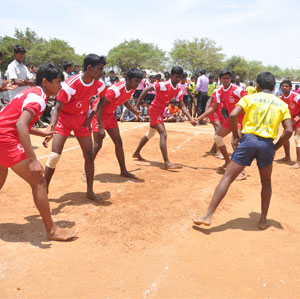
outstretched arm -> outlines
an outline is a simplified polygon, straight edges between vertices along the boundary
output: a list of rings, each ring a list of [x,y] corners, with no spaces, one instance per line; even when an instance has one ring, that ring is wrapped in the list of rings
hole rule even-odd
[[[278,141],[275,145],[275,151],[276,151],[289,140],[293,133],[292,119],[285,119],[282,123],[284,130],[281,136]]]
[[[202,114],[198,117],[198,121],[202,121],[202,120],[210,115],[215,112],[219,104],[217,102],[213,102],[212,106],[211,106]]]
[[[151,87],[145,88],[142,92],[138,100],[137,104],[137,108],[139,109],[142,101],[150,91],[154,91],[155,89],[152,85]]]
[[[183,112],[187,117],[191,123],[191,124],[195,126],[195,125],[199,124],[198,123],[197,119],[193,119],[188,110],[183,102],[184,101],[179,101],[179,108],[182,109]]]
[[[233,144],[236,148],[238,144],[240,139],[238,132],[238,119],[239,115],[241,115],[244,111],[243,107],[239,105],[237,105],[232,111],[229,117],[230,123],[231,128],[233,137]]]

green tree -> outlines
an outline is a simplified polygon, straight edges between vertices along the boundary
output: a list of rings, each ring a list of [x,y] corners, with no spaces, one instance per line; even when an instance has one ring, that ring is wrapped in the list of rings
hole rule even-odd
[[[225,56],[222,52],[222,48],[217,46],[215,42],[207,38],[194,38],[194,41],[182,40],[177,40],[173,43],[173,47],[170,52],[170,57],[171,55],[173,65],[178,65],[182,67],[187,71],[191,72],[192,74],[196,74],[199,69],[204,68],[209,72],[216,73],[221,68],[223,64],[222,62]]]
[[[164,51],[160,49],[155,45],[150,43],[144,43],[137,39],[135,40],[125,41],[117,46],[111,49],[108,54],[107,59],[108,66],[114,67],[115,66],[121,69],[121,71],[125,71],[133,67],[145,69],[152,69],[156,71],[163,71],[167,60],[166,56]]]
[[[261,61],[260,61],[253,60],[248,62],[247,71],[246,79],[251,80],[255,80],[257,76],[260,72],[264,71],[264,67]]]
[[[75,64],[81,65],[83,60],[84,54],[80,55],[76,54],[74,48],[72,47],[65,41],[55,38],[47,40],[41,37],[38,37],[36,33],[32,30],[30,28],[26,28],[24,32],[17,29],[15,29],[15,33],[13,37],[6,36],[0,37],[0,51],[3,52],[3,61],[1,66],[1,70],[4,71],[7,69],[7,65],[14,59],[13,49],[16,44],[22,45],[26,50],[25,63],[29,63],[31,65],[39,65],[46,61],[56,64],[57,66],[62,67],[64,61],[71,61]]]
[[[247,78],[248,66],[248,62],[243,57],[239,56],[232,56],[232,57],[225,61],[225,67],[231,70],[232,71],[234,76],[239,75],[243,79]]]

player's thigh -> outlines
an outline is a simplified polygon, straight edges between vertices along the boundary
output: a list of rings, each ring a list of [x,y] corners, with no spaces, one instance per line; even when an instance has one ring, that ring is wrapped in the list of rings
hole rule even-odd
[[[77,139],[81,148],[83,154],[85,159],[89,158],[87,159],[93,160],[93,146],[92,137],[90,136],[85,136],[81,137],[77,137]]]
[[[0,164],[0,190],[1,190],[6,180],[8,173],[8,169],[3,168]]]
[[[260,177],[262,183],[269,182],[271,181],[271,178],[273,166],[272,164],[270,165],[259,169]]]
[[[103,140],[104,138],[99,134],[97,133],[99,132],[93,132],[93,139],[95,144],[102,146]]]
[[[120,131],[118,127],[114,128],[107,129],[107,133],[108,133],[112,140],[116,147],[117,146],[122,146],[122,137],[121,139]]]
[[[216,133],[221,127],[221,122],[217,120],[218,121],[215,121],[212,123]]]
[[[59,134],[55,134],[53,135],[52,148],[52,152],[54,152],[58,154],[61,154],[64,147],[66,141],[68,137]]]
[[[237,163],[233,161],[231,161],[227,167],[223,178],[229,180],[231,184],[231,182],[233,182],[240,173],[240,172],[244,170],[245,166]]]
[[[45,184],[44,176],[41,174],[42,175],[38,178],[33,175],[29,168],[29,160],[27,159],[24,160],[12,166],[11,168],[16,174],[22,178],[29,184],[33,187],[33,186],[37,186],[39,184]]]
[[[222,126],[220,126],[217,131],[216,134],[222,137],[224,137],[228,135],[228,134],[232,131]]]
[[[166,134],[166,132],[165,125],[162,123],[157,123],[159,124],[155,124],[154,128],[157,130],[160,135],[163,134],[167,135]]]

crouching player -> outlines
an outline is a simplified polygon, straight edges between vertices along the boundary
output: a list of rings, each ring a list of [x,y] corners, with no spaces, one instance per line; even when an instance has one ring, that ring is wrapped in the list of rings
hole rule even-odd
[[[256,159],[259,170],[262,187],[261,192],[261,217],[258,225],[260,229],[265,229],[270,225],[267,221],[267,215],[272,193],[271,178],[274,155],[275,151],[288,141],[291,136],[293,131],[292,126],[291,116],[288,109],[288,105],[272,94],[275,84],[275,78],[270,72],[264,72],[259,74],[256,80],[258,93],[245,96],[240,100],[230,114],[230,123],[234,139],[234,143],[237,147],[232,156],[232,159],[227,168],[224,175],[214,193],[206,214],[200,218],[193,221],[197,225],[210,225],[212,220],[212,216],[220,203],[225,196],[231,184],[239,174],[246,166],[250,166],[253,160]],[[242,138],[240,139],[238,132],[238,117],[245,113],[243,120]],[[273,143],[277,136],[279,126],[282,121],[284,129],[282,135],[276,144]]]
[[[283,93],[280,97],[282,100],[288,104],[292,119],[293,124],[293,128],[295,132],[294,137],[296,145],[296,151],[297,159],[296,163],[292,166],[293,168],[298,169],[300,168],[300,95],[297,93],[292,91],[292,82],[289,80],[283,80],[280,86]],[[291,161],[290,152],[290,145],[289,140],[284,146],[285,153],[285,157],[280,160],[289,162]]]
[[[35,204],[41,215],[47,232],[47,236],[50,240],[65,241],[72,239],[77,235],[74,231],[60,228],[56,226],[51,217],[43,168],[37,158],[32,147],[29,134],[45,137],[54,134],[50,127],[43,131],[38,129],[32,128],[34,123],[39,119],[46,107],[47,97],[56,95],[61,87],[60,83],[63,79],[63,75],[60,70],[51,64],[45,63],[38,68],[36,78],[36,82],[37,86],[29,88],[19,93],[0,113],[0,146],[1,150],[0,161],[0,189],[2,188],[7,177],[9,167],[18,175],[26,181],[31,187]]]

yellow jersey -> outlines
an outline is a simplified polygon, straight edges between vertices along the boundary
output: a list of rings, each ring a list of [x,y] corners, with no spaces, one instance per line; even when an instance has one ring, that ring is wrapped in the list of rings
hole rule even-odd
[[[271,138],[276,139],[278,132],[279,125],[282,121],[291,117],[287,104],[271,93],[265,91],[245,96],[236,104],[241,106],[244,110],[245,114],[243,119],[242,134],[252,134],[257,135],[264,138]]]
[[[248,94],[252,94],[256,93],[256,91],[255,87],[251,86],[248,86],[246,89],[246,90]]]

